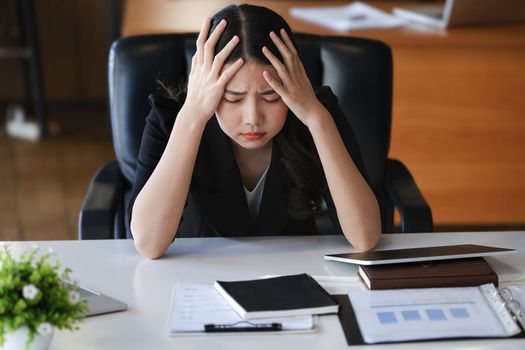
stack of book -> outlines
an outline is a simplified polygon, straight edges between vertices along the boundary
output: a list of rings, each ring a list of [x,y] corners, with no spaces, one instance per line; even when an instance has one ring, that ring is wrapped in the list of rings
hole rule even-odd
[[[444,260],[378,265],[360,265],[357,273],[370,290],[384,289],[417,288],[444,287],[458,287],[477,286],[488,283],[493,283],[498,286],[498,276],[487,262],[482,257],[477,258]]]
[[[514,249],[468,244],[458,245],[382,250],[325,255],[325,259],[359,265],[358,274],[369,289],[429,288],[438,287],[460,287],[477,286],[489,283],[498,284],[498,276],[491,267],[482,257],[516,253]]]

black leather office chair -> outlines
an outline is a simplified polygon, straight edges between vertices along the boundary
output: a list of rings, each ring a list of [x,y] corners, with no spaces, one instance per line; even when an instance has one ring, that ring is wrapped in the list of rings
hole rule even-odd
[[[362,152],[371,187],[378,197],[381,210],[383,233],[394,232],[394,208],[398,208],[401,218],[401,232],[431,232],[433,228],[431,211],[407,169],[401,162],[388,158],[391,128],[392,82],[392,59],[390,47],[378,41],[359,38],[296,34],[297,48],[314,88],[328,84],[339,98],[341,107],[352,125]],[[109,88],[111,123],[116,160],[108,162],[99,169],[89,187],[79,217],[79,239],[124,238],[129,237],[124,224],[124,213],[135,171],[135,165],[146,117],[149,111],[148,94],[159,90],[158,78],[173,85],[186,79],[195,49],[196,34],[166,34],[129,37],[120,39],[112,45],[109,58]],[[322,232],[330,232],[330,223],[326,215],[318,220]]]

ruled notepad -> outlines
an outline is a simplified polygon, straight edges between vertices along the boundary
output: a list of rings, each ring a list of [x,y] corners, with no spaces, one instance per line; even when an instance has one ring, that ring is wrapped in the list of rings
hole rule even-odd
[[[219,294],[212,284],[178,283],[173,292],[171,302],[167,325],[167,333],[173,335],[187,333],[194,333],[198,334],[204,332],[206,324],[232,325],[232,327],[246,327],[246,323],[242,323],[243,320]],[[303,315],[301,316],[263,319],[256,321],[250,321],[251,324],[268,323],[281,323],[283,331],[311,331],[314,326],[313,316],[309,315]]]

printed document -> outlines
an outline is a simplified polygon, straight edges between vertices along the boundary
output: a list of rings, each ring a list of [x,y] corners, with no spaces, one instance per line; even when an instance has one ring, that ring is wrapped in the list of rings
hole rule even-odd
[[[341,31],[383,28],[393,28],[402,26],[406,24],[406,20],[385,12],[359,1],[356,1],[348,5],[333,7],[296,7],[290,9],[290,14],[297,18],[330,28],[337,31]]]
[[[221,325],[225,325],[242,328],[257,324],[281,323],[283,331],[306,330],[311,330],[313,327],[313,315],[308,315],[277,318],[268,318],[246,321],[241,318],[231,307],[216,290],[212,284],[180,283],[175,287],[171,302],[170,313],[168,319],[168,333],[193,332],[204,332],[204,325],[208,324]]]
[[[349,297],[365,342],[369,343],[426,339],[465,337],[502,337],[514,335],[521,332],[504,307],[498,296],[495,287],[491,284],[478,287],[409,289],[349,292]]]

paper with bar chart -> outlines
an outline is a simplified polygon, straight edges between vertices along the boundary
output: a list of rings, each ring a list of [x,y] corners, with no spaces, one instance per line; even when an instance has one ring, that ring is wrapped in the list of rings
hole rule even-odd
[[[365,342],[370,343],[400,341],[423,339],[478,337],[503,337],[512,335],[519,332],[508,312],[492,299],[491,293],[497,293],[494,287],[490,284],[490,289],[483,290],[479,287],[407,289],[371,291],[357,291],[349,293],[349,297]]]

